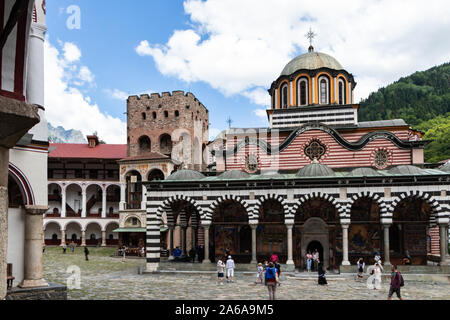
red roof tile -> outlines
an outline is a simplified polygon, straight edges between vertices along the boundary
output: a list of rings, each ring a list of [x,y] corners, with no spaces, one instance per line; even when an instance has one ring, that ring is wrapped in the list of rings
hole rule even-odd
[[[75,158],[79,159],[81,158],[85,159],[89,158],[94,159],[121,159],[127,156],[127,144],[100,144],[93,148],[89,148],[88,144],[71,144],[55,143],[51,143],[50,148],[51,152],[49,154],[49,158]]]

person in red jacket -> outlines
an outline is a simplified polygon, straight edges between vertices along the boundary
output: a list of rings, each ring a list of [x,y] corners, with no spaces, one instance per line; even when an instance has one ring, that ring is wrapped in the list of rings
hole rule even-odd
[[[400,300],[403,300],[401,296],[400,288],[403,286],[403,278],[401,274],[397,269],[397,265],[392,265],[391,269],[393,270],[391,278],[390,287],[388,298],[388,300],[391,300],[394,293],[395,292]]]

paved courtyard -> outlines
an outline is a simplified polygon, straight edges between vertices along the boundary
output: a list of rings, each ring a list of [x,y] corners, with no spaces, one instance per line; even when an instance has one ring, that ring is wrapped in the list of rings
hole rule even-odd
[[[138,275],[138,267],[144,267],[145,263],[143,259],[128,259],[123,263],[118,259],[110,256],[116,250],[109,248],[90,248],[89,261],[85,261],[82,248],[77,248],[74,255],[68,249],[66,254],[62,254],[62,249],[48,247],[44,255],[44,273],[47,280],[54,283],[65,284],[70,275],[66,270],[71,266],[78,266],[81,272],[80,277],[80,289],[68,289],[68,299],[129,300],[167,299],[172,300],[182,299],[189,300],[256,300],[267,299],[268,295],[266,287],[262,285],[254,285],[254,276],[238,275],[235,283],[217,285],[213,274],[172,273],[150,274]],[[328,287],[317,286],[316,279],[306,280],[288,276],[277,290],[277,298],[289,300],[311,300],[315,299],[326,300],[352,300],[356,299],[373,300],[382,300],[386,299],[389,288],[387,281],[383,283],[380,290],[369,290],[364,283],[356,282],[352,279],[334,278],[330,276]],[[431,282],[407,281],[402,292],[405,299],[443,299],[450,300],[450,284]]]

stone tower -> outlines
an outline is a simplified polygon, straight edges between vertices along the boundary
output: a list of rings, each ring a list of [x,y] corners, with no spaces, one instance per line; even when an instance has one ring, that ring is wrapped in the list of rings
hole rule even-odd
[[[181,167],[199,170],[204,170],[205,161],[202,154],[209,139],[209,113],[205,106],[191,93],[185,93],[181,90],[172,92],[154,93],[150,95],[144,94],[140,96],[130,96],[127,101],[127,157],[135,157],[151,153],[159,153],[170,156],[174,160],[180,162]]]

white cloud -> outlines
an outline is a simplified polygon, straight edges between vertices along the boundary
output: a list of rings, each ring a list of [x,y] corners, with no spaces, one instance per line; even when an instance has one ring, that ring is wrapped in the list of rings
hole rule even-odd
[[[78,61],[81,57],[81,51],[75,44],[70,42],[66,42],[63,47],[64,57],[67,62],[73,62]]]
[[[81,80],[86,82],[91,83],[94,81],[94,76],[88,67],[84,66],[83,65],[80,69],[79,74],[80,75],[78,75]]]
[[[67,129],[73,129],[80,130],[86,135],[91,134],[97,130],[100,138],[108,143],[126,143],[126,123],[117,118],[101,112],[97,104],[93,104],[90,97],[86,96],[77,88],[73,87],[71,79],[75,69],[73,63],[81,58],[81,50],[77,59],[73,52],[68,54],[71,49],[64,50],[72,46],[65,43],[61,53],[56,47],[52,46],[47,37],[45,44],[45,95],[46,117],[49,122],[54,126],[62,126]],[[89,77],[94,78],[92,74],[81,67],[79,77],[82,73],[88,83]]]
[[[123,101],[127,99],[130,95],[127,93],[118,89],[105,89],[104,92],[110,97],[114,99]]]
[[[262,119],[267,120],[267,114],[266,109],[257,109],[253,110],[253,113],[258,117]]]
[[[349,72],[354,74],[358,84],[355,94],[356,101],[367,96],[371,92],[417,70],[422,70],[447,61],[450,43],[446,38],[450,31],[450,7],[446,2],[434,0],[427,1],[415,0],[405,2],[388,0],[368,1],[342,1],[328,0],[324,1],[296,0],[273,1],[267,0],[229,0],[225,1],[211,0],[185,0],[184,5],[185,11],[190,17],[190,29],[175,31],[166,44],[151,44],[144,39],[135,49],[140,56],[152,56],[161,74],[176,77],[188,82],[199,81],[206,82],[226,95],[242,94],[255,103],[266,105],[268,101],[260,96],[261,91],[253,92],[260,87],[267,88],[279,75],[282,69],[299,51],[305,52],[309,44],[304,36],[311,26],[318,35],[314,42],[315,50],[333,55]]]
[[[263,88],[259,87],[258,88],[247,91],[242,92],[243,95],[250,99],[250,101],[254,103],[254,104],[263,105],[269,107],[270,105],[270,95],[269,95],[267,90]]]

